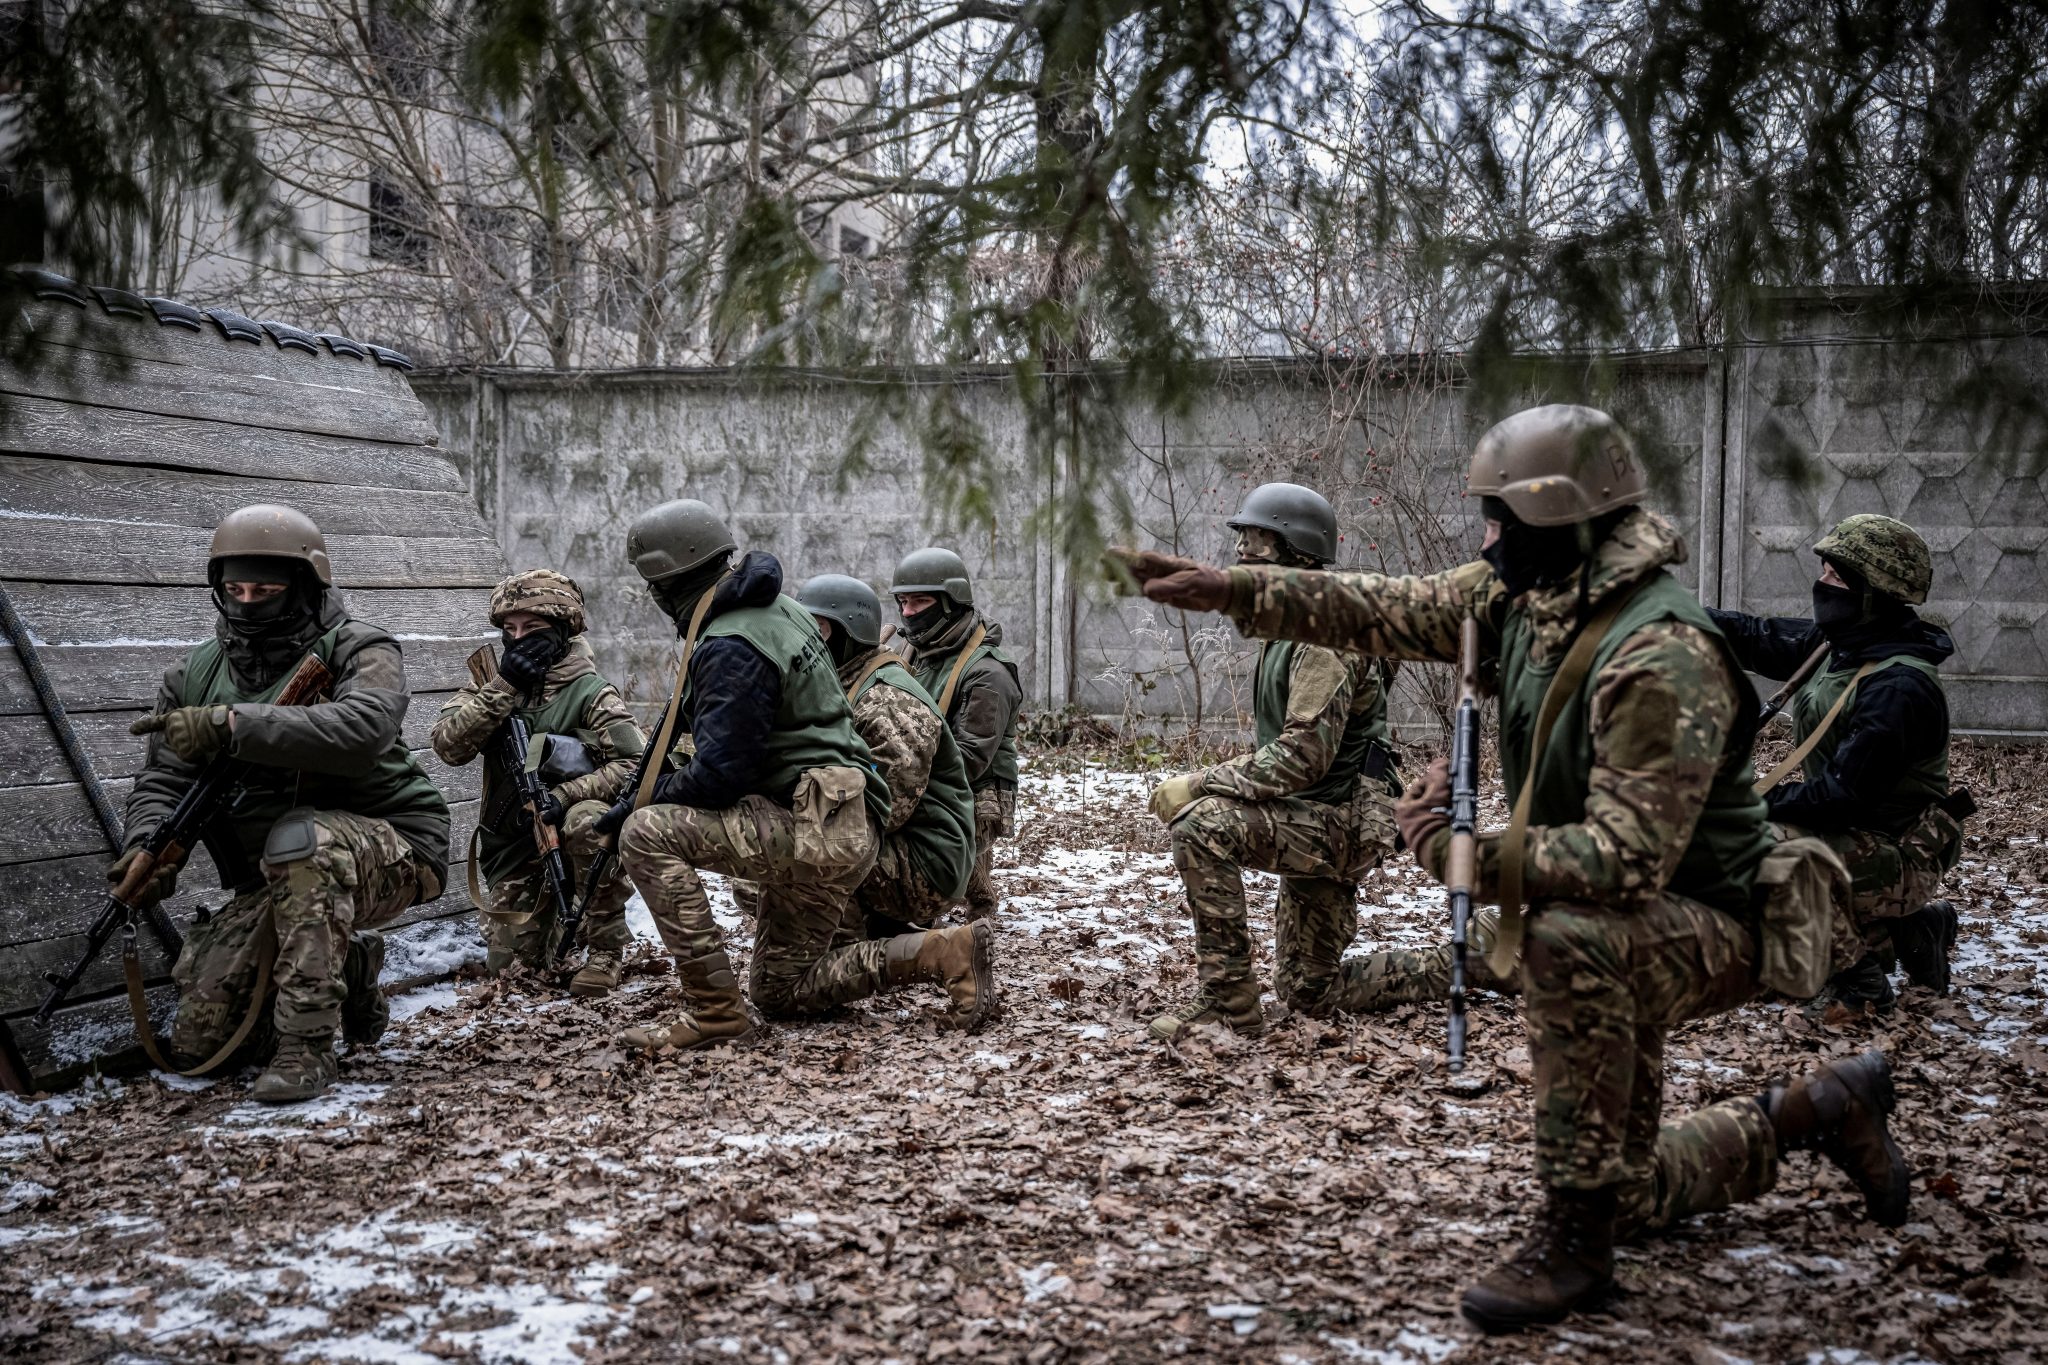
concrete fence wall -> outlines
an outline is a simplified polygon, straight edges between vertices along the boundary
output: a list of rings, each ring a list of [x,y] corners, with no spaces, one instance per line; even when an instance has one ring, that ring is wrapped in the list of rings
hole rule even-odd
[[[1908,316],[1859,294],[1785,297],[1769,343],[1599,362],[1533,360],[1517,392],[1480,405],[1457,373],[1410,364],[1378,374],[1302,364],[1220,365],[1186,416],[1129,411],[1110,520],[1128,512],[1137,542],[1219,560],[1229,549],[1225,521],[1247,487],[1278,477],[1309,483],[1333,497],[1344,533],[1342,566],[1399,572],[1448,566],[1477,547],[1476,514],[1457,495],[1472,437],[1496,411],[1536,401],[1588,401],[1614,409],[1643,445],[1660,508],[1680,522],[1694,553],[1680,573],[1709,603],[1803,615],[1819,531],[1853,511],[1883,511],[1920,526],[1935,551],[1937,584],[1927,612],[1954,629],[1960,652],[1948,668],[1959,729],[2012,733],[2048,731],[2048,590],[2040,555],[2048,530],[2043,432],[2032,408],[2048,387],[2048,344],[2004,305]],[[1024,528],[1029,516],[1064,491],[1028,454],[1023,417],[1004,374],[952,375],[944,381],[987,434],[996,463],[993,529],[946,525],[915,433],[885,424],[855,472],[846,455],[879,390],[860,378],[666,371],[660,373],[421,375],[414,382],[514,567],[557,566],[585,586],[602,664],[646,699],[665,684],[674,641],[623,558],[624,526],[638,510],[669,497],[697,496],[728,514],[744,545],[776,552],[791,580],[841,570],[883,586],[901,554],[934,541],[959,548],[975,572],[978,600],[1005,628],[1033,705],[1228,725],[1242,721],[1250,652],[1228,627],[1119,599]],[[1407,670],[1400,715],[1414,722],[1443,670]]]

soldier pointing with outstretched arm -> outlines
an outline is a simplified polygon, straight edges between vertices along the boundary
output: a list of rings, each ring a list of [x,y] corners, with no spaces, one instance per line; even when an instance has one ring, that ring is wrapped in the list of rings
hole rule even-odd
[[[1474,616],[1500,691],[1502,772],[1518,812],[1508,831],[1481,835],[1476,897],[1503,903],[1495,969],[1520,968],[1535,1094],[1536,1165],[1546,1199],[1526,1243],[1463,1295],[1463,1312],[1488,1332],[1559,1320],[1611,1290],[1616,1237],[1664,1228],[1685,1216],[1753,1199],[1772,1187],[1785,1151],[1818,1149],[1853,1178],[1875,1219],[1894,1227],[1906,1221],[1907,1169],[1885,1126],[1893,1101],[1890,1073],[1880,1053],[1832,1063],[1799,1082],[1713,1105],[1660,1128],[1663,1038],[1675,1024],[1732,1009],[1760,992],[1759,872],[1774,843],[1748,757],[1758,704],[1727,642],[1695,598],[1667,570],[1686,554],[1672,525],[1639,506],[1647,488],[1633,443],[1607,414],[1559,404],[1523,411],[1486,432],[1471,461],[1467,491],[1481,498],[1487,528],[1480,561],[1421,578],[1255,566],[1221,570],[1157,554],[1128,559],[1149,598],[1182,608],[1226,612],[1248,636],[1306,641],[1400,659],[1454,661],[1464,620]],[[1441,760],[1397,802],[1396,819],[1423,868],[1441,877],[1449,838],[1448,775]]]

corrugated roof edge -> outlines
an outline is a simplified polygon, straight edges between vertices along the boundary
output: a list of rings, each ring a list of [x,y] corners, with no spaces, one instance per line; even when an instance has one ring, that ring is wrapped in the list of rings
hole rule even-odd
[[[266,338],[277,348],[297,350],[317,355],[324,349],[335,356],[369,360],[376,364],[408,372],[416,369],[413,360],[402,352],[328,333],[315,333],[281,322],[267,320],[259,322],[224,308],[199,309],[175,300],[142,296],[120,288],[97,286],[88,288],[58,273],[34,267],[18,266],[0,270],[0,282],[24,289],[37,299],[58,301],[89,309],[96,303],[108,317],[146,319],[153,316],[159,326],[199,332],[210,322],[226,340],[264,346]]]

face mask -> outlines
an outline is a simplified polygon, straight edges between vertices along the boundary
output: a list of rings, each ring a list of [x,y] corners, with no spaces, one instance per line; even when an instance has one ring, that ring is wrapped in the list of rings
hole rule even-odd
[[[827,648],[836,666],[843,667],[856,652],[865,648],[854,641],[847,630],[835,624],[827,643]]]
[[[1816,582],[1812,590],[1814,622],[1823,634],[1833,638],[1843,631],[1860,624],[1864,617],[1864,593],[1854,589]]]
[[[946,601],[941,599],[924,611],[911,615],[907,614],[903,616],[905,631],[914,640],[922,640],[942,631],[949,622],[951,615]]]
[[[1487,507],[1487,516],[1500,521],[1501,533],[1493,544],[1482,549],[1481,556],[1491,566],[1510,596],[1515,598],[1537,587],[1562,582],[1582,566],[1586,557],[1581,538],[1581,527],[1574,525],[1558,527],[1531,527],[1513,518],[1504,508]],[[1496,518],[1495,511],[1507,514]]]
[[[243,638],[255,638],[288,630],[298,624],[308,612],[299,583],[293,583],[282,593],[259,602],[243,603],[228,595],[223,587],[215,587],[214,598],[218,610],[234,634]]]
[[[509,652],[519,638],[530,638],[538,633],[554,636],[551,651],[558,658],[567,652],[568,637],[559,625],[543,627],[540,631],[528,632],[527,637],[516,637],[508,630],[501,630],[501,642],[503,649]]]

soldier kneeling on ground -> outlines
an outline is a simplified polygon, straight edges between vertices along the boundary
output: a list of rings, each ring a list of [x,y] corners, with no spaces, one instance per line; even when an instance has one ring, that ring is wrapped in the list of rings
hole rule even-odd
[[[598,832],[618,831],[619,855],[677,963],[689,1009],[671,1024],[626,1030],[627,1044],[651,1049],[694,1048],[744,1036],[753,1028],[699,874],[700,869],[755,882],[761,888],[748,988],[754,1004],[771,1018],[811,1016],[878,993],[930,982],[948,991],[954,1025],[975,1028],[995,1007],[991,928],[985,923],[852,943],[845,933],[855,892],[875,864],[892,797],[854,723],[830,653],[809,613],[781,593],[781,568],[773,556],[755,550],[732,565],[735,543],[723,521],[702,502],[678,499],[636,518],[628,534],[627,555],[683,638],[684,661],[669,714],[655,740],[659,752],[672,753],[675,732],[691,734],[695,748],[677,769],[659,775],[644,806],[630,790],[597,823]]]
[[[1261,1032],[1260,987],[1252,966],[1242,868],[1280,873],[1275,916],[1277,990],[1284,1004],[1312,1016],[1359,1007],[1370,984],[1359,960],[1341,957],[1357,929],[1357,881],[1394,849],[1394,766],[1386,722],[1387,666],[1369,657],[1311,644],[1262,642],[1254,672],[1255,750],[1242,757],[1160,783],[1150,807],[1171,831],[1173,853],[1195,921],[1199,985],[1194,1000],[1152,1021],[1150,1035],[1170,1042],[1192,1026],[1220,1023],[1243,1035]],[[1335,559],[1338,536],[1335,512],[1321,494],[1295,484],[1273,483],[1254,488],[1232,520],[1238,564],[1320,569]]]
[[[1813,547],[1822,565],[1813,589],[1813,618],[1766,618],[1724,611],[1710,613],[1747,670],[1778,681],[1792,676],[1817,648],[1828,647],[1827,660],[1789,701],[1800,776],[1771,787],[1765,794],[1771,816],[1789,837],[1811,832],[1833,847],[1851,871],[1850,925],[1871,950],[1832,981],[1825,996],[1851,1007],[1891,1008],[1894,996],[1888,970],[1895,957],[1913,983],[1946,994],[1958,920],[1949,902],[1931,899],[1961,855],[1962,819],[1974,807],[1962,793],[1951,794],[1948,781],[1949,710],[1938,666],[1955,652],[1950,635],[1916,615],[1932,584],[1932,557],[1917,531],[1887,516],[1860,513],[1842,521]],[[1790,760],[1770,777],[1786,776],[1793,765]]]
[[[516,962],[536,971],[553,965],[560,937],[557,908],[546,881],[530,815],[518,800],[507,758],[493,742],[513,715],[522,719],[537,746],[524,760],[548,785],[548,801],[541,817],[558,829],[577,886],[590,857],[598,851],[593,826],[627,786],[645,742],[616,688],[599,674],[586,638],[583,596],[572,579],[544,568],[514,575],[497,585],[491,598],[490,621],[502,631],[504,651],[493,676],[466,685],[443,705],[430,739],[441,760],[459,768],[485,754],[481,815],[471,858],[471,891],[480,908],[489,972],[500,973]],[[601,996],[616,988],[630,936],[623,913],[629,887],[615,861],[585,908],[579,935],[589,952],[569,984],[573,995]],[[488,891],[476,885],[479,867]]]
[[[337,1079],[335,1035],[362,1046],[381,1036],[389,1013],[378,987],[384,940],[372,927],[440,894],[446,874],[450,818],[446,802],[402,740],[409,695],[399,647],[388,633],[350,617],[333,581],[323,536],[309,518],[288,506],[258,505],[234,511],[218,525],[208,554],[207,574],[218,613],[214,640],[201,644],[165,675],[154,714],[135,722],[133,732],[151,735],[146,766],[128,798],[124,855],[109,873],[114,881],[211,760],[223,752],[250,765],[239,799],[202,836],[232,900],[192,928],[173,973],[181,994],[170,1040],[179,1063],[209,1070],[255,1012],[269,1007],[275,1050],[251,1092],[258,1101],[281,1103],[317,1097]],[[333,675],[324,697],[302,707],[272,704],[306,656],[317,657]],[[257,996],[265,979],[275,981],[275,1004]],[[151,892],[168,896],[174,874],[167,874]]]

